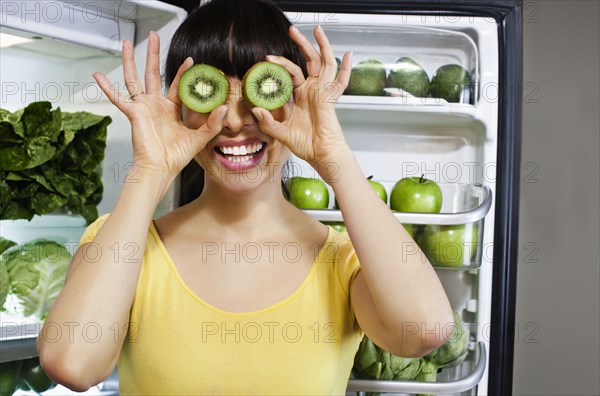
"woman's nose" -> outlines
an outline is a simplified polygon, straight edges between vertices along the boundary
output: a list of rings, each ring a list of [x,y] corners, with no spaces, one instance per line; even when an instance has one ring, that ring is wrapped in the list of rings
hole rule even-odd
[[[251,109],[246,103],[242,95],[241,86],[240,84],[232,84],[231,91],[226,103],[225,103],[228,109],[225,117],[223,121],[223,126],[229,129],[233,132],[240,132],[247,126],[252,125],[255,121]]]

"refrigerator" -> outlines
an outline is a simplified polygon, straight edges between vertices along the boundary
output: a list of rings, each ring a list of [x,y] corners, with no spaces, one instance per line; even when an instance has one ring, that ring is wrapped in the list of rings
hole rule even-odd
[[[349,378],[347,393],[368,392],[411,394],[503,395],[512,393],[512,366],[515,332],[515,300],[518,241],[518,214],[522,86],[522,2],[517,0],[479,1],[409,1],[387,0],[306,1],[276,0],[288,17],[313,42],[312,29],[320,24],[327,34],[337,58],[353,50],[353,67],[363,60],[376,59],[383,63],[387,79],[401,57],[409,57],[419,64],[431,80],[445,64],[459,65],[469,73],[470,81],[460,91],[457,98],[445,99],[431,93],[419,97],[387,84],[379,95],[343,95],[335,106],[345,137],[365,174],[382,183],[390,196],[396,181],[406,177],[426,177],[440,185],[443,197],[441,213],[393,213],[400,222],[413,225],[422,232],[429,227],[463,226],[476,233],[472,254],[451,267],[431,259],[451,303],[469,332],[468,354],[461,366],[440,370],[435,383]],[[2,2],[2,31],[34,40],[2,50],[0,77],[3,86],[2,107],[13,111],[34,100],[46,99],[66,110],[81,110],[112,116],[102,174],[104,193],[98,212],[109,213],[116,200],[132,158],[128,121],[92,87],[92,71],[104,71],[112,81],[123,84],[118,42],[127,37],[135,42],[138,72],[142,75],[148,31],[156,30],[161,37],[161,54],[164,61],[169,38],[185,15],[185,9],[192,9],[198,1],[110,1],[56,2],[67,16],[82,14],[41,28],[34,18],[50,20],[54,14],[40,2],[37,11],[23,6],[16,11]],[[20,322],[12,318],[0,328],[1,362],[32,356],[39,322]],[[36,234],[64,232],[65,220],[58,215],[35,218],[32,222],[2,221],[0,234],[22,242]],[[331,193],[329,209],[305,211],[322,222],[343,222],[341,211],[334,209],[334,197]],[[157,217],[177,206],[178,186],[176,182],[156,211]],[[319,178],[318,174],[301,160],[292,157],[291,174]],[[115,394],[117,373],[93,390],[89,394]],[[81,221],[70,219],[73,229],[63,243],[75,243],[83,228]],[[102,27],[85,13],[100,8]]]

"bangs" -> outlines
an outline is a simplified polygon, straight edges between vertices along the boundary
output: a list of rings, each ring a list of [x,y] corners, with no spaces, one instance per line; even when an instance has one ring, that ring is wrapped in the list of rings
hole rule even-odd
[[[257,63],[266,60],[267,55],[283,56],[300,66],[306,75],[305,59],[297,46],[290,38],[288,29],[291,24],[280,9],[271,2],[259,0],[214,0],[194,10],[177,30],[172,40],[166,66],[166,81],[169,86],[176,74],[179,67],[189,55],[193,58],[195,64],[203,63],[212,65],[223,71],[226,75],[242,79],[247,70]]]

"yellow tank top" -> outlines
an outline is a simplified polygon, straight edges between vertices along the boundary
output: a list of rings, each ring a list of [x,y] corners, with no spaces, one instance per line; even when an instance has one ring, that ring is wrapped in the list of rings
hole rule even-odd
[[[350,301],[350,285],[360,268],[356,255],[347,234],[338,232],[330,227],[327,240],[305,279],[293,294],[276,304],[253,312],[235,313],[219,309],[203,301],[184,283],[152,223],[149,231],[144,258],[130,315],[130,326],[118,362],[121,395],[344,395],[354,358],[363,334],[356,321]],[[90,242],[106,218],[106,214],[88,227],[80,242]]]

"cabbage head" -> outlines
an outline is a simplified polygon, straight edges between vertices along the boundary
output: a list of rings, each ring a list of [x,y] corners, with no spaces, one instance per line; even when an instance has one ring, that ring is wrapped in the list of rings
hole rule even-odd
[[[16,316],[44,319],[63,287],[71,256],[67,249],[61,244],[54,241],[41,239],[23,244],[18,247],[3,252],[1,260],[7,268],[10,286],[10,293],[5,304],[4,309],[9,313]]]
[[[362,379],[385,380],[411,380],[415,378],[420,371],[421,365],[421,358],[407,358],[393,355],[376,345],[365,335],[362,340],[354,360],[353,372],[355,377]],[[378,393],[373,393],[367,392],[366,395],[378,395]]]
[[[9,291],[9,279],[7,270],[5,265],[3,261],[0,261],[0,311],[3,306]]]
[[[0,310],[1,312],[5,301],[10,289],[8,272],[5,265],[3,260],[0,258]],[[6,239],[0,236],[0,255],[6,250],[16,245],[16,243]]]

